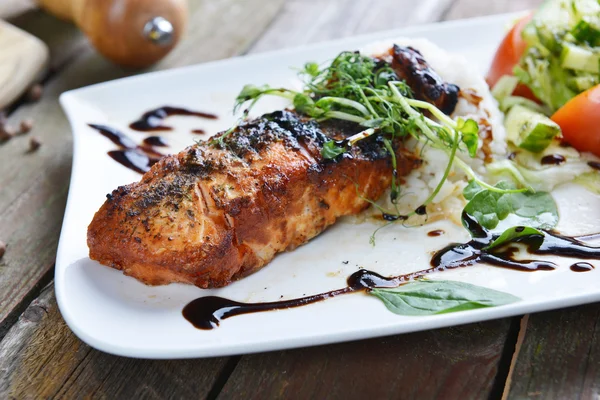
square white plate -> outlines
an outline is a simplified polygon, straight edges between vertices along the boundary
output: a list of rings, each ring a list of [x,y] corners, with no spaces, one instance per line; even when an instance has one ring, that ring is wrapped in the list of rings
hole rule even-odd
[[[171,151],[177,151],[199,137],[188,133],[193,128],[203,128],[213,133],[228,127],[234,122],[231,112],[234,97],[246,83],[287,85],[297,76],[294,69],[308,61],[327,61],[343,50],[353,50],[374,41],[402,36],[428,38],[447,50],[463,54],[484,72],[507,26],[516,16],[512,14],[430,25],[345,39],[332,42],[137,76],[70,91],[60,97],[72,126],[74,137],[74,155],[71,185],[57,256],[55,286],[59,307],[68,325],[83,340],[95,348],[119,355],[148,358],[173,358],[219,356],[322,344],[436,328],[591,302],[600,300],[600,269],[584,273],[574,273],[568,270],[569,260],[560,260],[562,267],[550,272],[525,273],[485,266],[470,267],[443,273],[443,279],[458,280],[512,293],[524,300],[507,306],[426,317],[402,317],[389,312],[379,300],[363,294],[354,294],[295,309],[244,315],[225,320],[218,329],[208,331],[198,330],[182,317],[181,311],[185,304],[199,296],[216,295],[242,301],[260,302],[296,297],[343,287],[347,277],[361,266],[389,276],[427,268],[432,252],[453,241],[466,241],[469,237],[464,229],[442,221],[420,229],[393,226],[381,231],[376,247],[369,246],[369,238],[375,227],[370,223],[355,225],[340,222],[306,245],[292,252],[279,255],[270,265],[249,277],[218,290],[206,290],[179,284],[150,288],[121,273],[89,260],[85,229],[107,194],[120,185],[139,180],[140,176],[111,160],[106,153],[116,147],[86,125],[90,123],[104,124],[120,129],[140,141],[145,135],[128,129],[127,125],[145,111],[163,105],[175,105],[216,113],[221,117],[215,121],[176,117],[168,119],[178,129],[164,135],[173,145]],[[560,230],[571,235],[593,232],[600,228],[600,198],[574,185],[568,185],[555,192],[561,213]],[[445,235],[432,238],[425,233],[436,228],[444,228]]]

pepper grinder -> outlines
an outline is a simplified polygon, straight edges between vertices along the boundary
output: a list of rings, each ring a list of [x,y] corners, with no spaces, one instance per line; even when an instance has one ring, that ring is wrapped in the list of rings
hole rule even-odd
[[[62,19],[74,22],[84,33],[96,49],[107,58],[119,65],[127,67],[140,68],[150,66],[164,57],[177,43],[181,37],[186,25],[188,11],[186,0],[37,0],[40,6],[52,14]]]

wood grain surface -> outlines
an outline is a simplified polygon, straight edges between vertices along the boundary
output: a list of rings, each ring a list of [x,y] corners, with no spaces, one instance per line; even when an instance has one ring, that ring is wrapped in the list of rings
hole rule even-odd
[[[20,15],[26,11],[36,8],[35,2],[32,0],[2,0],[0,3],[0,18],[4,19],[12,17],[16,15]]]
[[[34,10],[10,20],[39,36],[51,47],[53,71],[48,76],[44,96],[39,103],[20,105],[9,119],[14,124],[27,117],[35,118],[34,134],[44,142],[37,153],[25,155],[26,136],[0,146],[0,238],[9,244],[7,253],[0,265],[0,398],[97,398],[369,398],[500,398],[570,398],[594,398],[600,391],[599,304],[532,315],[519,327],[520,318],[508,319],[379,339],[237,357],[179,361],[152,361],[123,358],[96,351],[77,339],[64,323],[56,306],[52,284],[39,291],[50,278],[69,180],[71,153],[70,129],[55,99],[64,90],[136,73],[118,68],[98,57],[71,25],[56,21]],[[478,0],[329,0],[249,0],[192,1],[191,29],[182,45],[154,69],[168,68],[246,53],[264,51],[442,19],[452,19],[534,8],[541,0],[506,1]]]
[[[528,10],[532,10],[538,7],[544,0],[456,0],[453,6],[446,15],[444,19],[458,19],[502,13],[515,12]]]
[[[201,398],[207,395],[227,362],[227,358],[169,361],[141,360],[119,357],[96,351],[79,340],[70,330],[61,318],[53,293],[53,285],[43,290],[41,295],[30,305],[0,344],[0,398],[68,398],[101,397],[110,399],[117,398]]]
[[[244,356],[228,379],[218,399],[254,399],[275,398],[298,399],[368,399],[392,398],[401,399],[479,399],[488,398],[492,390],[510,321],[504,319],[496,321],[384,338],[279,352]],[[363,322],[358,318],[357,323]]]
[[[600,304],[591,304],[578,307],[530,315],[522,329],[523,343],[516,349],[511,375],[511,384],[505,393],[507,399],[598,399],[600,392]]]

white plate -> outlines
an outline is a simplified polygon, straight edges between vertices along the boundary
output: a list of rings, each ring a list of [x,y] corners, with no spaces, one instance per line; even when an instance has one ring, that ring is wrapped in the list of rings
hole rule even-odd
[[[217,295],[238,300],[256,302],[291,298],[345,286],[345,279],[360,266],[385,274],[393,275],[423,269],[428,265],[431,252],[452,241],[467,241],[468,237],[464,229],[442,222],[422,228],[406,229],[396,226],[382,231],[374,248],[368,244],[374,226],[369,223],[354,225],[339,223],[308,244],[292,252],[280,255],[264,269],[223,289],[209,290],[178,284],[150,288],[121,273],[89,260],[85,229],[107,194],[119,185],[139,180],[140,176],[111,160],[105,153],[115,145],[88,127],[86,123],[100,123],[119,128],[137,138],[143,138],[143,134],[130,131],[126,126],[144,111],[162,105],[177,105],[216,113],[222,117],[216,121],[203,121],[193,118],[174,117],[168,120],[178,128],[178,132],[163,134],[179,149],[192,142],[194,136],[187,133],[192,128],[202,127],[214,133],[232,124],[231,107],[235,95],[245,83],[285,85],[295,78],[293,68],[311,60],[326,61],[342,50],[352,50],[374,41],[401,36],[426,37],[449,51],[461,53],[484,71],[507,25],[516,15],[503,15],[379,33],[294,49],[227,60],[128,78],[68,92],[60,97],[74,131],[74,158],[70,191],[57,255],[55,286],[59,307],[68,325],[83,340],[95,348],[119,355],[149,358],[173,358],[219,356],[322,344],[436,328],[591,302],[600,300],[600,268],[587,273],[572,273],[566,266],[568,260],[560,260],[563,267],[551,272],[524,273],[486,266],[477,266],[444,273],[442,278],[468,282],[512,293],[524,300],[507,306],[426,317],[402,317],[389,312],[379,300],[363,294],[350,295],[295,309],[244,315],[225,320],[218,329],[207,331],[198,330],[182,317],[181,310],[186,303],[200,296]],[[562,231],[571,234],[594,232],[600,225],[600,199],[571,184],[558,190]],[[448,234],[435,238],[427,237],[426,232],[441,227]]]

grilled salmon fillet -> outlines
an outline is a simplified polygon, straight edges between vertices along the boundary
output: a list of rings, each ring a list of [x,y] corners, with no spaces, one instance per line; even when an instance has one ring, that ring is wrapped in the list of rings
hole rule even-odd
[[[320,124],[302,117],[291,111],[279,111],[243,123],[228,135],[222,134],[222,144],[198,143],[177,154],[163,158],[144,174],[140,182],[120,187],[109,194],[88,228],[88,243],[91,258],[151,285],[183,282],[206,288],[224,286],[259,269],[272,260],[277,253],[296,248],[320,233],[340,217],[358,213],[370,204],[363,198],[378,199],[390,185],[392,174],[391,158],[379,136],[363,139],[349,151],[332,160],[324,159],[320,153],[327,140],[341,140],[364,129],[354,123],[332,122]],[[420,162],[404,150],[401,140],[393,143],[396,154],[398,176],[408,173]]]

